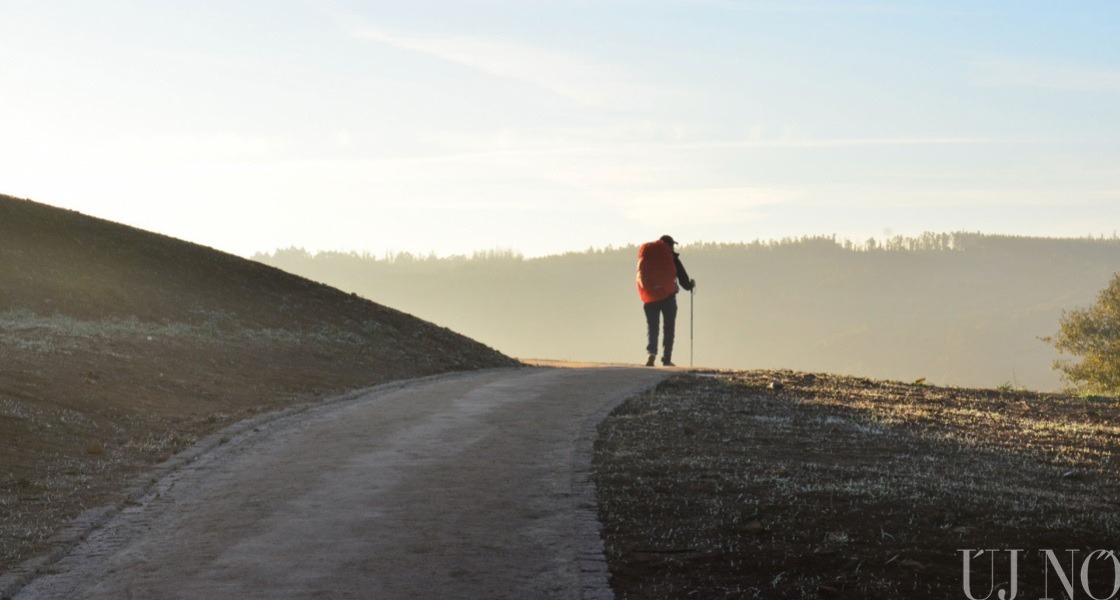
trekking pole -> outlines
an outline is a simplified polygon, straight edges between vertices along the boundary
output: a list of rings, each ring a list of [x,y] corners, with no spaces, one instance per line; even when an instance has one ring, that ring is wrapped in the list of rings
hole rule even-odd
[[[695,288],[690,290],[690,369],[694,366],[694,305]]]

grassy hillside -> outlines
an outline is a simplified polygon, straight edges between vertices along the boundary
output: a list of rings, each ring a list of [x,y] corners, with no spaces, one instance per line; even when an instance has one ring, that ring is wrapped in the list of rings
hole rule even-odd
[[[121,491],[134,476],[194,442],[198,437],[249,415],[387,381],[452,371],[516,365],[516,361],[467,338],[404,313],[261,264],[174,239],[12,197],[0,196],[0,444],[0,572],[6,572],[31,555],[49,550],[58,526],[87,508],[122,501]]]
[[[1062,386],[1051,366],[1057,352],[1038,338],[1055,334],[1061,312],[1090,304],[1120,266],[1120,239],[1041,239],[958,233],[906,238],[856,246],[825,237],[744,244],[697,244],[681,248],[684,264],[699,283],[695,299],[695,365],[725,369],[786,368],[910,381],[924,378],[932,383],[981,387],[1009,386],[1048,391]],[[636,248],[628,247],[531,259],[495,252],[472,258],[373,257],[334,253],[311,255],[296,248],[258,256],[259,260],[392,306],[405,306],[424,318],[458,330],[516,356],[633,363],[644,359],[644,319],[634,285]],[[689,364],[689,295],[682,297],[677,364]]]

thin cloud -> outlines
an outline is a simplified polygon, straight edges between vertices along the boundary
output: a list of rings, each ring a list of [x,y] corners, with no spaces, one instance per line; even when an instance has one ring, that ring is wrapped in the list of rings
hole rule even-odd
[[[1120,93],[1120,69],[1053,63],[1032,62],[1017,60],[993,58],[972,60],[968,65],[974,70],[974,82],[979,85],[990,87],[1031,87],[1067,91]]]
[[[401,157],[385,160],[429,163],[510,157],[613,156],[655,153],[664,155],[679,152],[691,152],[707,150],[826,149],[886,147],[901,147],[996,144],[1013,141],[1003,139],[969,136],[912,136],[876,138],[789,138],[733,140],[655,141],[628,141],[609,131],[602,139],[597,140],[590,133],[565,140],[559,135],[556,140],[542,135],[539,139],[510,137],[497,141],[487,137],[454,136],[440,139],[440,145],[449,151],[425,156]],[[1029,143],[1029,140],[1014,140],[1015,143]]]
[[[680,144],[691,149],[710,148],[773,148],[777,149],[786,148],[794,149],[872,147],[903,146],[960,145],[997,143],[999,141],[988,138],[961,136],[945,136],[943,137],[905,137],[883,138],[834,138],[828,139],[796,138],[765,140],[754,140],[703,142]]]
[[[612,192],[604,195],[602,202],[619,214],[645,227],[660,227],[667,223],[683,226],[709,226],[721,224],[754,222],[760,218],[759,210],[765,207],[795,202],[804,195],[801,191],[793,189],[753,187],[730,187],[726,188],[705,188],[648,190],[630,193]],[[681,209],[687,200],[687,210]]]
[[[635,85],[625,83],[625,75],[611,66],[589,61],[577,55],[526,45],[468,36],[438,35],[398,32],[366,24],[356,30],[356,35],[363,39],[386,44],[396,48],[417,52],[465,66],[486,74],[528,84],[560,95],[583,105],[594,106],[614,104],[636,93]]]
[[[503,150],[521,152],[531,152],[542,149],[563,150],[593,149],[598,148],[613,152],[625,149],[681,150],[752,148],[824,148],[990,144],[1011,141],[1023,143],[1022,139],[1012,140],[970,135],[899,135],[887,137],[851,137],[819,138],[800,136],[790,132],[765,137],[760,128],[742,137],[728,137],[717,135],[701,126],[677,122],[662,123],[642,120],[638,122],[627,122],[598,127],[574,128],[557,127],[549,128],[507,129],[485,135],[458,132],[441,134],[434,142],[444,148]]]
[[[978,14],[981,7],[967,10],[955,7],[923,6],[903,5],[897,2],[866,3],[838,2],[831,0],[824,2],[762,2],[742,0],[678,0],[672,3],[690,6],[702,5],[721,10],[740,12],[808,14],[857,14],[935,16],[958,16]]]

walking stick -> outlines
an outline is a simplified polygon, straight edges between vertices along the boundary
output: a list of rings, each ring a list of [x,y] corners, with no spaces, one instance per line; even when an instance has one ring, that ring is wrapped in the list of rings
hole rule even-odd
[[[690,292],[690,367],[691,369],[694,365],[694,305],[695,287]]]

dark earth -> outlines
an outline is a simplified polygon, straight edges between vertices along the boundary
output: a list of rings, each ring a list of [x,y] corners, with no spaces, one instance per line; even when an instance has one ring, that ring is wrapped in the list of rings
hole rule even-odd
[[[1046,570],[1042,549],[1054,549],[1079,599],[1090,597],[1081,586],[1081,569],[1089,551],[1120,551],[1120,483],[1115,456],[1120,456],[1120,409],[1115,400],[1009,390],[960,389],[793,372],[752,371],[678,376],[654,392],[621,405],[600,427],[593,463],[613,588],[619,598],[964,598],[962,549],[1018,549],[1018,598],[1064,597],[1056,572]],[[995,556],[996,588],[1008,591],[1010,555],[1003,553],[970,560],[972,597],[992,597],[992,560]],[[1120,577],[1111,556],[1092,560],[1088,572],[1092,597],[1109,598]],[[1070,549],[1078,571],[1069,576]]]

